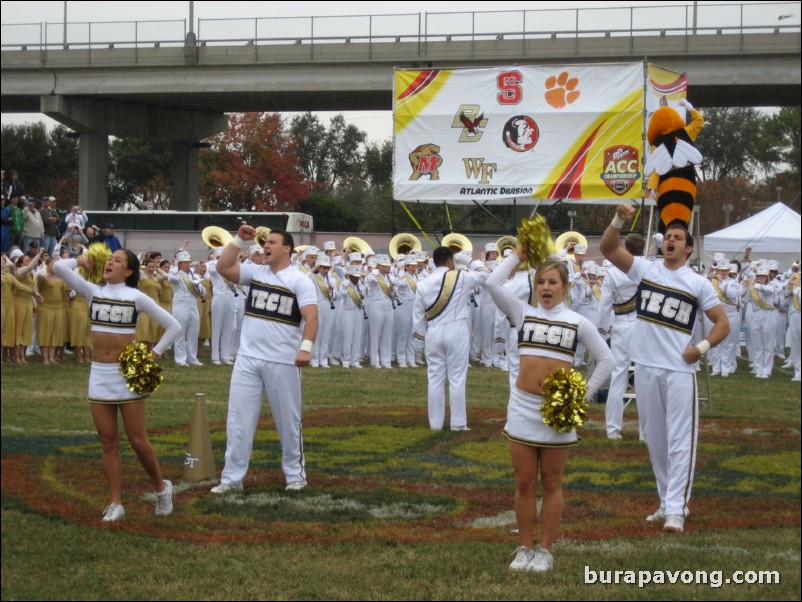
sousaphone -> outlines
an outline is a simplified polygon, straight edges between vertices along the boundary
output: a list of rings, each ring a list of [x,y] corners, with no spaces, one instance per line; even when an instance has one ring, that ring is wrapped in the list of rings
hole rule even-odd
[[[233,240],[233,236],[229,232],[218,226],[208,226],[202,230],[202,238],[205,244],[212,249],[226,246]]]
[[[374,254],[374,252],[368,243],[359,237],[353,236],[346,238],[343,242],[343,250],[349,253],[358,252],[365,256],[365,255]]]
[[[473,252],[472,242],[465,236],[457,233],[451,233],[445,236],[444,236],[441,242],[442,246],[450,247],[455,254],[464,251]]]
[[[504,258],[504,253],[507,249],[514,250],[518,244],[518,240],[515,236],[507,235],[499,238],[496,243],[499,251],[500,258]]]
[[[581,245],[588,246],[587,240],[581,233],[573,231],[567,231],[558,236],[555,242],[555,246],[558,252],[562,250],[570,243],[573,242],[574,246]],[[569,253],[573,253],[572,249]]]
[[[422,251],[422,245],[420,241],[415,235],[408,233],[399,233],[392,238],[389,244],[389,253],[394,260],[399,254],[407,255],[414,251]]]

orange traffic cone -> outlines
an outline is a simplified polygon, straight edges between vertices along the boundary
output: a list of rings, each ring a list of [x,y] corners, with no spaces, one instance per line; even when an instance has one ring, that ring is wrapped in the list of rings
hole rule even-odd
[[[190,431],[189,443],[184,464],[183,481],[202,481],[218,478],[214,461],[206,404],[205,394],[197,392],[193,418]]]

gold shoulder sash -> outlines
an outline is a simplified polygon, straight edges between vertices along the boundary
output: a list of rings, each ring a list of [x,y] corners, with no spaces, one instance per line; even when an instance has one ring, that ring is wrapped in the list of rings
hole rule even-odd
[[[593,284],[592,288],[592,292],[594,296],[597,300],[601,300],[602,293],[600,288],[597,284]]]
[[[353,285],[354,284],[349,283],[347,288],[348,294],[351,299],[357,307],[361,309],[363,305],[362,304],[362,300],[358,292]]]
[[[735,303],[731,302],[721,290],[720,285],[718,278],[713,278],[712,281],[713,287],[720,301],[724,304],[731,305],[735,305]]]
[[[759,292],[753,287],[755,286],[750,286],[748,290],[751,298],[755,305],[760,308],[766,310],[770,310],[774,309],[773,305],[770,305],[764,302],[760,299]]]
[[[434,319],[444,311],[453,296],[460,273],[459,270],[448,270],[444,275],[438,296],[433,304],[425,310],[427,320],[430,321]]]
[[[331,300],[331,293],[330,289],[328,285],[322,277],[318,273],[314,278],[319,288],[327,300]]]
[[[386,296],[391,299],[392,297],[392,292],[388,283],[382,275],[376,275],[376,279],[380,287]]]
[[[417,285],[415,281],[412,277],[407,274],[405,278],[411,289],[413,293],[416,293],[417,287]]]
[[[186,276],[181,272],[180,276],[190,293],[198,299],[201,299],[201,296],[195,287],[193,282]]]
[[[792,294],[792,305],[795,310],[799,312],[801,310],[800,303],[800,302],[796,294]]]

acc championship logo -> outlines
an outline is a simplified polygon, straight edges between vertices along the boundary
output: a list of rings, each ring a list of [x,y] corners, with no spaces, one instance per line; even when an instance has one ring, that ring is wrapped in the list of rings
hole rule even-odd
[[[620,196],[626,193],[635,183],[640,178],[638,150],[634,147],[625,145],[620,145],[606,149],[604,155],[604,170],[600,177],[612,192]]]
[[[425,176],[429,176],[430,180],[439,180],[439,168],[443,161],[439,153],[440,147],[434,144],[424,144],[415,148],[408,156],[412,169],[412,173],[409,179],[415,181]]]
[[[535,121],[530,117],[523,115],[517,115],[508,120],[504,126],[503,135],[503,141],[506,146],[512,150],[518,152],[525,152],[530,150],[535,147],[539,139],[539,129]]]
[[[479,141],[484,133],[478,129],[487,126],[488,120],[485,118],[480,105],[461,105],[452,123],[452,128],[463,128],[458,142],[472,142]]]

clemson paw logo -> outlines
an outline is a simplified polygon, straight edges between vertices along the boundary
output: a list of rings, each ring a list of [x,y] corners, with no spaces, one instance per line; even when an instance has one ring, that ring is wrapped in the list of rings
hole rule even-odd
[[[568,71],[563,71],[557,76],[552,76],[547,79],[545,83],[546,87],[545,98],[549,105],[556,109],[561,109],[575,102],[580,97],[580,91],[576,89],[580,80],[574,77],[569,77]]]

